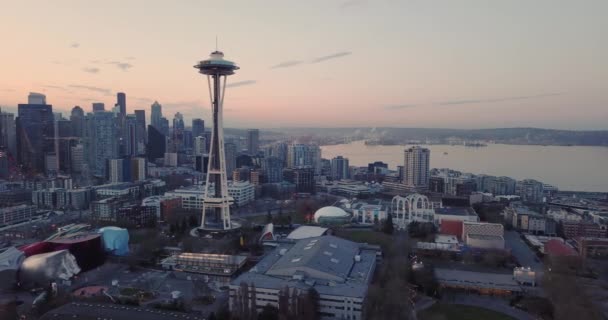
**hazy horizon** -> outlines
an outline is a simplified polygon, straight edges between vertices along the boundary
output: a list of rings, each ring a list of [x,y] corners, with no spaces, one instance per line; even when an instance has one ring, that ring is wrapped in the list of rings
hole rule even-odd
[[[171,120],[177,111],[185,114],[187,124],[195,116],[209,121],[209,106],[206,81],[191,67],[215,49],[215,37],[219,37],[219,49],[242,68],[229,79],[224,116],[226,126],[235,128],[326,127],[374,127],[474,129],[524,127],[585,130],[604,130],[608,129],[608,44],[607,2],[528,1],[488,2],[477,0],[450,2],[429,1],[417,2],[352,0],[348,1],[264,2],[265,6],[245,1],[208,2],[114,1],[91,3],[69,0],[51,2],[38,2],[34,8],[27,2],[7,2],[0,14],[3,72],[0,82],[0,108],[15,110],[17,103],[26,103],[29,91],[44,93],[55,111],[68,115],[71,108],[77,104],[90,113],[92,102],[104,102],[108,110],[114,105],[116,92],[126,92],[128,113],[144,108],[149,119],[151,103],[156,100],[163,105],[163,115]]]

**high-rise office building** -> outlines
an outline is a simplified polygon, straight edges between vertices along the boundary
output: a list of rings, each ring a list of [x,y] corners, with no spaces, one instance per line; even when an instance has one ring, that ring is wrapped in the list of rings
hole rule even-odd
[[[272,156],[268,156],[270,157],[265,157],[262,161],[262,168],[267,183],[275,183],[283,181],[283,161],[278,157]]]
[[[152,162],[156,159],[163,158],[166,151],[166,136],[157,128],[152,125],[148,125],[148,143],[146,148],[147,154],[148,159]]]
[[[417,146],[408,148],[404,152],[403,183],[410,188],[421,189],[427,189],[429,184],[430,170],[429,164],[430,162],[430,151],[431,150]]]
[[[14,115],[11,113],[0,112],[0,150],[10,153],[13,157],[17,157],[16,135],[16,131]]]
[[[232,172],[237,168],[236,163],[237,153],[237,149],[236,144],[235,144],[231,142],[227,142],[224,149],[225,151],[226,171],[231,173]]]
[[[295,143],[288,146],[287,159],[287,167],[292,167],[311,166],[316,174],[320,174],[322,166],[321,163],[321,150],[319,146],[315,144],[299,144]]]
[[[146,124],[146,119],[145,110],[136,110],[134,111],[135,115],[137,124],[137,147],[138,151],[137,154],[144,154],[145,152],[145,145],[147,141]]]
[[[155,127],[160,130],[162,126],[161,121],[162,117],[163,119],[162,112],[162,107],[156,100],[151,106],[151,125]]]
[[[84,112],[82,108],[78,106],[76,106],[71,110],[70,119],[72,127],[72,136],[82,138],[84,135],[85,116]]]
[[[180,153],[184,151],[184,134],[185,126],[183,116],[180,112],[177,112],[174,117],[173,122],[172,141],[173,145],[173,149],[172,151]]]
[[[284,180],[295,184],[296,188],[296,192],[303,193],[315,193],[314,168],[307,166],[295,168],[288,168],[283,170],[283,176]]]
[[[201,136],[198,136],[194,138],[194,155],[198,156],[201,155],[207,154],[206,144],[206,140],[205,137]]]
[[[30,92],[28,96],[28,104],[35,105],[46,105],[46,96],[43,94],[32,92]]]
[[[122,116],[122,117],[126,117],[127,112],[126,99],[126,94],[122,92],[118,92],[117,95],[117,103],[116,103],[119,107],[119,111]]]
[[[84,145],[82,144],[75,144],[77,145],[71,147],[71,171],[75,173],[80,173],[82,170],[84,162]]]
[[[117,128],[115,115],[111,112],[97,112],[90,115],[90,121],[88,121],[89,129],[87,130],[90,135],[88,138],[91,148],[89,155],[89,166],[92,174],[99,177],[106,177],[107,169],[107,159],[118,159],[119,143],[117,139]]]
[[[331,174],[333,179],[337,180],[348,179],[349,177],[349,162],[348,158],[345,158],[341,156],[336,156],[338,157],[334,157],[331,161]]]
[[[169,121],[167,118],[163,117],[160,120],[160,125],[159,129],[165,136],[169,136]]]
[[[259,129],[250,129],[248,130],[247,131],[247,149],[250,155],[255,155],[258,153],[259,149]]]
[[[131,114],[126,116],[125,121],[124,130],[124,134],[125,140],[123,144],[125,148],[125,153],[124,153],[127,157],[131,157],[139,154],[138,144],[140,140],[138,129],[137,117]]]
[[[34,102],[32,103],[18,105],[18,117],[16,121],[17,145],[17,159],[27,173],[45,173],[45,156],[54,152],[54,118],[51,105],[46,104],[46,99],[43,94],[31,93],[28,97],[28,102]]]
[[[192,132],[193,138],[195,138],[203,135],[205,131],[204,120],[198,118],[192,120]]]
[[[543,187],[543,183],[536,180],[530,179],[525,179],[520,181],[517,181],[516,186],[516,194],[520,196],[522,201],[532,203],[540,203],[544,202]]]
[[[104,112],[105,110],[105,104],[103,103],[98,102],[94,102],[93,104],[92,102],[92,111],[95,112]]]
[[[70,173],[72,172],[72,168],[71,157],[72,147],[75,146],[80,138],[74,136],[74,127],[72,121],[64,119],[60,119],[55,122],[56,130],[55,148],[55,153],[57,156],[58,168],[61,172]]]

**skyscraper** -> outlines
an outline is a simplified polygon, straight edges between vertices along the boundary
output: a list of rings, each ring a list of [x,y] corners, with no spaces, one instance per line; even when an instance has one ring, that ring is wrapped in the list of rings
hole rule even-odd
[[[124,117],[126,117],[127,112],[126,109],[126,94],[122,92],[118,92],[117,95],[117,103],[115,104],[119,105],[120,114]]]
[[[92,111],[95,112],[101,112],[105,111],[105,104],[103,103],[98,102],[94,102],[93,104],[92,102]]]
[[[119,142],[117,139],[117,129],[115,115],[111,112],[98,112],[88,115],[91,117],[87,124],[91,126],[87,131],[91,134],[88,138],[91,145],[91,149],[88,154],[89,158],[89,166],[92,174],[99,177],[106,177],[107,169],[107,159],[118,159],[118,152]]]
[[[236,164],[237,153],[237,149],[236,144],[235,144],[231,142],[227,142],[225,143],[225,147],[226,171],[229,173],[233,172],[237,167]]]
[[[163,158],[166,151],[166,136],[158,129],[152,125],[148,125],[148,143],[146,148],[149,161],[153,162],[154,160],[159,158]]]
[[[198,137],[194,138],[194,155],[198,155],[197,156],[206,154],[207,152],[206,145],[206,141],[205,137],[200,136],[196,136]]]
[[[332,178],[336,180],[348,179],[349,177],[349,162],[348,158],[345,158],[341,156],[337,156],[331,160],[331,170]]]
[[[137,124],[138,148],[138,154],[144,154],[145,152],[145,144],[147,140],[146,127],[146,119],[145,110],[136,110],[134,111],[135,115]]]
[[[205,193],[201,223],[202,228],[212,227],[218,229],[217,225],[209,225],[206,219],[206,210],[209,209],[210,213],[215,216],[215,223],[221,222],[220,230],[228,230],[233,228],[232,222],[230,216],[230,205],[234,200],[228,196],[226,165],[224,147],[223,124],[223,103],[227,76],[234,74],[234,71],[239,69],[234,62],[225,60],[222,52],[216,51],[211,53],[209,60],[200,61],[195,67],[202,74],[207,76],[211,96],[213,120],[213,128],[211,140],[210,157],[205,188]],[[213,182],[214,194],[211,193],[211,182]]]
[[[17,157],[19,162],[28,173],[45,173],[45,158],[46,154],[54,152],[54,117],[52,111],[52,106],[46,104],[46,99],[43,94],[31,93],[28,97],[28,104],[18,104],[18,117],[16,120],[17,142]]]
[[[185,126],[183,116],[180,112],[177,112],[174,117],[173,122],[172,140],[173,146],[173,150],[171,151],[178,152],[184,152],[184,132]]]
[[[250,155],[255,155],[258,153],[259,147],[259,129],[249,129],[247,132],[247,149]]]
[[[56,140],[55,138],[56,148],[55,152],[57,155],[58,169],[63,172],[68,173],[72,172],[71,159],[71,155],[72,147],[76,145],[78,138],[74,137],[73,129],[73,125],[71,121],[64,119],[60,119],[55,122],[56,128]]]
[[[160,130],[162,126],[161,122],[162,116],[162,107],[156,100],[151,106],[151,125],[155,127]]]
[[[6,113],[0,111],[0,149],[4,149],[4,150],[9,152],[13,157],[17,157],[16,132],[14,116],[12,113]]]
[[[295,143],[288,146],[287,155],[287,167],[292,167],[311,166],[315,174],[320,174],[321,170],[321,150],[319,146],[315,144],[303,144]]]
[[[410,188],[419,189],[427,189],[429,184],[429,175],[430,150],[428,149],[417,146],[413,146],[404,151],[403,183]]]
[[[192,120],[192,132],[193,138],[195,138],[203,135],[205,130],[204,124],[204,120],[198,118]]]
[[[78,137],[82,138],[84,134],[84,123],[85,125],[84,117],[85,117],[83,109],[78,106],[75,106],[71,111],[70,119],[72,127],[72,134],[74,137]]]
[[[137,119],[135,115],[130,114],[126,116],[125,120],[124,131],[124,135],[125,139],[124,143],[125,150],[125,154],[128,158],[139,154],[138,145],[139,139],[140,141],[138,129]]]

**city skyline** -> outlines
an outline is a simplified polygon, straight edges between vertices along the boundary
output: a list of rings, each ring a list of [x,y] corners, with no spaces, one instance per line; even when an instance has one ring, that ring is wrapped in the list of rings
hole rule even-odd
[[[192,74],[187,66],[214,48],[209,45],[218,36],[220,49],[230,53],[247,67],[229,83],[233,92],[227,97],[226,126],[244,128],[270,128],[280,126],[311,127],[439,127],[462,128],[516,127],[527,126],[564,129],[607,129],[608,119],[606,89],[608,70],[600,58],[608,53],[608,46],[602,39],[608,24],[602,16],[608,4],[598,1],[580,3],[539,1],[532,4],[518,1],[491,5],[478,1],[456,3],[404,3],[389,1],[344,1],[292,4],[268,3],[266,8],[243,2],[205,4],[193,2],[172,3],[146,2],[145,14],[139,10],[143,3],[103,2],[94,7],[78,2],[62,1],[57,4],[39,3],[35,9],[20,3],[9,3],[1,15],[3,46],[12,50],[2,50],[4,76],[0,83],[0,105],[3,111],[16,112],[16,105],[23,102],[29,91],[44,93],[55,111],[67,116],[76,104],[89,113],[93,102],[103,102],[111,110],[118,92],[126,93],[128,114],[137,109],[148,110],[155,100],[162,104],[165,116],[182,113],[188,125],[192,118],[209,119],[209,102],[197,95],[206,84]],[[196,16],[200,11],[212,12],[202,24]],[[72,28],[84,24],[87,28]]]

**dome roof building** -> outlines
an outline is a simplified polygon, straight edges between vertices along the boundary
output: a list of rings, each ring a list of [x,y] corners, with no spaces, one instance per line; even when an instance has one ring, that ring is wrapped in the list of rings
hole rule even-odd
[[[337,207],[332,206],[329,206],[318,209],[315,213],[314,216],[314,221],[319,224],[343,224],[348,223],[351,219],[351,215],[342,209]]]

